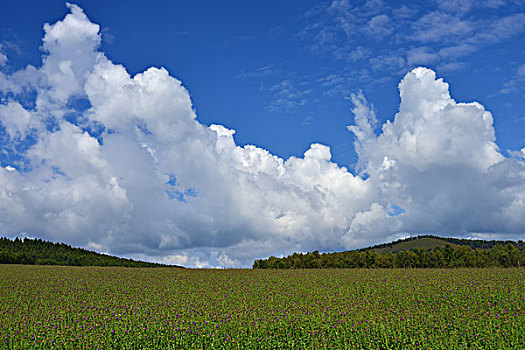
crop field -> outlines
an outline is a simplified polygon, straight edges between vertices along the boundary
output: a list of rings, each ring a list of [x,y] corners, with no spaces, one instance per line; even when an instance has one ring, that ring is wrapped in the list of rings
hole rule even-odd
[[[0,349],[421,349],[523,349],[525,342],[525,269],[380,270],[214,270],[65,267],[0,265]]]

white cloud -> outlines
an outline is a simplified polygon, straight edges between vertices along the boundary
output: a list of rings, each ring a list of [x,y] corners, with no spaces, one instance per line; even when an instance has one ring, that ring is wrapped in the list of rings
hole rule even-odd
[[[388,54],[380,56],[373,57],[369,59],[369,63],[372,68],[379,71],[385,70],[390,71],[398,71],[402,69],[406,66],[406,60],[403,56],[393,53]]]
[[[393,122],[388,122],[383,126],[382,133],[373,143],[365,148],[371,151],[358,154],[369,162],[368,169],[375,171],[382,167],[384,156],[395,159],[401,164],[409,164],[418,169],[424,169],[430,165],[449,166],[458,163],[485,170],[502,160],[502,156],[498,151],[495,139],[492,116],[479,103],[458,104],[449,96],[448,84],[437,78],[433,71],[423,68],[418,68],[407,74],[399,85],[401,100],[400,109]]]
[[[11,139],[18,138],[24,139],[27,133],[32,126],[36,126],[39,122],[32,114],[26,110],[18,102],[10,101],[5,104],[0,104],[0,119],[7,133]]]
[[[153,259],[153,261],[164,264],[172,265],[185,266],[190,266],[196,268],[208,268],[212,267],[209,262],[210,261],[205,260],[201,260],[200,256],[191,256],[184,252],[180,254],[167,255],[157,259]],[[141,255],[137,255],[136,259],[150,259],[152,258],[147,256]],[[223,261],[226,263],[220,266],[230,266],[229,261]]]
[[[33,66],[29,65],[24,69],[17,71],[10,75],[7,75],[0,72],[0,93],[6,93],[10,92],[16,95],[20,95],[26,90],[34,89],[34,87],[38,85],[42,85],[42,81],[44,80],[44,74]]]
[[[449,11],[453,13],[463,14],[470,11],[474,4],[474,0],[458,0],[438,1],[440,0],[436,1],[436,2],[438,6],[441,10]]]
[[[483,31],[480,34],[476,39],[483,41],[498,42],[512,37],[523,32],[525,29],[525,13],[519,13],[500,18],[499,18],[493,22]]]
[[[409,66],[424,65],[434,62],[438,58],[437,54],[433,53],[431,49],[427,47],[420,47],[408,50],[407,55],[407,63]]]
[[[386,15],[379,15],[370,19],[365,27],[365,31],[371,36],[376,39],[381,39],[390,35],[393,33],[394,29],[392,20]]]
[[[89,21],[81,8],[74,4],[66,4],[71,12],[63,20],[52,25],[46,23],[44,27],[45,35],[43,39],[43,51],[50,53],[43,58],[42,72],[47,76],[47,84],[51,87],[44,98],[48,98],[60,102],[66,101],[69,97],[83,94],[83,86],[86,76],[93,67],[97,54],[97,49],[101,41],[99,30],[99,26]]]
[[[267,89],[273,96],[273,100],[267,107],[268,110],[273,112],[275,111],[284,112],[289,111],[304,105],[308,102],[308,95],[310,95],[312,91],[308,86],[308,84],[303,82],[296,82],[291,79],[285,79]]]
[[[478,103],[456,103],[449,95],[448,86],[429,69],[419,68],[409,73],[400,84],[401,104],[395,119],[384,124],[379,135],[374,110],[361,93],[353,96],[355,123],[348,128],[356,135],[361,177],[332,162],[330,147],[313,143],[302,157],[281,158],[253,145],[237,146],[233,137],[235,131],[220,125],[205,126],[198,121],[188,91],[163,68],[152,68],[133,76],[98,51],[100,36],[97,25],[91,23],[77,5],[69,5],[71,12],[64,20],[45,27],[43,66],[3,76],[4,88],[14,90],[33,89],[37,94],[37,106],[28,110],[15,101],[1,101],[0,120],[11,142],[33,129],[37,134],[34,143],[20,148],[20,155],[29,165],[26,171],[16,171],[15,164],[3,163],[0,169],[0,230],[8,235],[23,232],[86,247],[94,247],[115,254],[192,266],[250,266],[253,259],[296,251],[353,248],[416,232],[491,233],[523,234],[525,227],[523,216],[525,199],[524,162],[516,157],[509,159],[499,153],[495,140],[492,116]],[[292,83],[283,83],[275,87],[275,93],[293,101],[309,94],[297,95]],[[88,108],[77,108],[70,101],[75,98],[87,100]],[[390,215],[394,206],[405,210],[401,215]],[[84,125],[99,126],[98,134]],[[50,116],[55,123],[52,127],[45,123]],[[338,83],[336,77],[330,77],[326,83]],[[76,114],[80,123],[66,116]]]
[[[452,62],[450,63],[445,63],[438,66],[438,70],[443,72],[447,72],[456,71],[461,69],[465,67],[465,64],[460,62]]]
[[[390,73],[396,75],[403,74],[419,65],[430,66],[443,72],[464,70],[468,65],[465,61],[477,52],[488,50],[492,46],[512,40],[521,40],[525,31],[525,22],[522,4],[496,0],[475,1],[471,0],[436,1],[423,5],[417,2],[402,4],[394,2],[348,1],[334,0],[322,11],[319,6],[315,7],[315,16],[308,16],[307,28],[301,32],[301,39],[314,41],[309,46],[315,54],[328,55],[337,60],[350,62],[344,69],[328,74],[337,74],[349,78],[349,82],[365,88],[373,84],[367,75],[359,74],[363,70],[370,70],[375,74]],[[492,9],[501,7],[496,12]],[[378,40],[383,44],[377,46]],[[373,81],[381,79],[376,77]]]
[[[445,47],[439,50],[440,57],[446,60],[459,58],[470,54],[478,50],[476,46],[469,44],[461,43],[457,45],[449,46]]]
[[[435,42],[437,41],[446,42],[469,35],[474,29],[473,24],[466,20],[462,20],[455,16],[446,13],[435,11],[425,15],[413,24],[413,33],[409,36],[414,40],[425,42]]]
[[[523,88],[523,83],[525,80],[525,64],[521,64],[523,65],[518,66],[515,72],[516,72],[512,77],[512,78],[505,82],[502,89],[500,89],[499,93],[503,94],[507,94],[522,90]]]
[[[372,50],[368,48],[361,46],[356,46],[352,51],[347,54],[343,54],[343,58],[346,59],[351,62],[355,62],[368,57],[372,54]]]
[[[477,103],[457,103],[450,97],[447,84],[440,79],[436,79],[434,71],[418,68],[407,74],[399,86],[401,98],[400,109],[393,122],[384,123],[380,136],[364,136],[371,133],[356,133],[359,159],[364,170],[377,185],[385,199],[407,211],[401,216],[386,219],[400,222],[399,230],[413,233],[418,232],[459,233],[463,232],[524,233],[525,221],[518,218],[517,212],[523,209],[525,163],[505,158],[496,146],[492,115]]]

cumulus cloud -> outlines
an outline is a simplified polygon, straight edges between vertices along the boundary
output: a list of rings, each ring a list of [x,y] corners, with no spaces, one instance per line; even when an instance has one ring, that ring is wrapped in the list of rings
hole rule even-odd
[[[384,124],[380,135],[376,136],[369,133],[357,132],[357,150],[362,166],[379,188],[384,199],[406,210],[402,215],[390,218],[401,222],[400,230],[411,233],[422,232],[452,233],[482,232],[523,234],[525,222],[516,215],[523,207],[525,163],[504,157],[499,151],[495,138],[492,115],[478,103],[457,103],[449,95],[448,84],[437,78],[432,70],[417,68],[406,75],[399,85],[401,100],[400,108],[393,121]],[[359,132],[364,128],[359,126],[354,126]]]
[[[87,74],[93,67],[100,42],[99,26],[90,22],[82,10],[76,5],[67,3],[67,5],[71,12],[63,20],[51,25],[46,23],[44,27],[45,35],[43,39],[43,51],[50,53],[43,58],[42,71],[46,77],[48,86],[47,93],[48,97],[60,103],[66,102],[69,97],[83,94],[83,85]]]
[[[283,159],[255,145],[237,146],[233,131],[221,125],[205,126],[198,121],[188,90],[164,69],[153,67],[133,76],[99,51],[100,31],[77,5],[68,5],[70,12],[61,22],[45,25],[43,65],[1,76],[0,135],[3,141],[0,162],[0,231],[5,234],[23,233],[126,256],[199,267],[214,266],[249,266],[253,259],[296,251],[346,249],[384,241],[400,235],[424,232],[464,234],[523,234],[525,227],[523,216],[525,201],[525,166],[521,157],[505,158],[499,151],[495,141],[492,115],[477,103],[457,103],[449,95],[448,86],[429,69],[419,68],[407,74],[399,86],[401,98],[400,112],[380,128],[372,106],[361,93],[353,96],[355,120],[349,128],[355,135],[359,164],[358,175],[332,162],[330,147],[314,143],[299,157]]]

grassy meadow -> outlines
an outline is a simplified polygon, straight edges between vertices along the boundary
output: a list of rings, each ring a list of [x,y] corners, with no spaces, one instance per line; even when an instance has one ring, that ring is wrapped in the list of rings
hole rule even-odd
[[[525,343],[525,269],[392,269],[248,270],[202,270],[162,268],[70,267],[0,265],[0,349],[421,349],[520,349]]]

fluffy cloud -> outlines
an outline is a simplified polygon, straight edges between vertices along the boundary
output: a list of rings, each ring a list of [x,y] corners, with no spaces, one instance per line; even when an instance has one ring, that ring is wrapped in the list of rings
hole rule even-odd
[[[406,210],[403,214],[392,218],[400,221],[399,230],[410,233],[425,232],[452,233],[507,233],[524,234],[525,222],[517,213],[524,209],[523,197],[525,192],[525,163],[504,157],[499,151],[495,141],[492,115],[478,103],[457,103],[450,97],[447,84],[436,77],[433,71],[423,68],[417,68],[406,75],[399,85],[401,100],[400,108],[393,121],[387,121],[382,127],[381,134],[376,136],[364,131],[363,122],[351,128],[357,136],[357,150],[361,167],[377,185],[384,199]]]
[[[83,94],[83,87],[86,76],[93,67],[97,54],[96,50],[100,43],[99,26],[90,22],[82,10],[77,5],[67,4],[71,12],[63,20],[52,25],[45,23],[44,28],[45,33],[42,49],[50,54],[43,59],[42,71],[47,79],[48,88],[46,96],[58,103],[66,103],[69,97]]]
[[[248,266],[256,258],[295,251],[344,249],[380,242],[401,235],[423,232],[466,234],[522,234],[525,230],[524,210],[525,202],[525,165],[520,157],[504,158],[495,142],[492,116],[479,103],[457,104],[449,95],[448,86],[429,69],[419,68],[408,74],[400,84],[401,103],[399,113],[377,133],[378,125],[373,109],[362,94],[354,96],[355,125],[348,127],[355,134],[359,163],[358,175],[332,162],[330,147],[313,143],[302,157],[283,159],[255,146],[237,146],[233,137],[235,131],[220,125],[205,126],[198,121],[188,91],[163,68],[151,68],[134,76],[99,52],[100,32],[77,5],[68,5],[71,12],[62,21],[45,26],[44,57],[40,68],[31,67],[0,78],[0,113],[2,148],[0,175],[0,231],[5,234],[24,233],[125,256],[193,266]],[[26,100],[36,95],[32,104]]]

